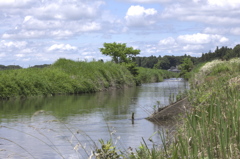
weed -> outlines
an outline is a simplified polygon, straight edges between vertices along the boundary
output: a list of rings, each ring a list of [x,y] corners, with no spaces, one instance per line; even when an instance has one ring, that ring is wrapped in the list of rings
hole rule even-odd
[[[110,62],[105,62],[107,63],[93,61],[91,62],[77,62],[70,60],[64,59],[60,59],[49,67],[41,68],[32,68],[13,70],[6,70],[0,71],[0,99],[19,98],[33,96],[42,96],[62,94],[73,94],[95,92],[105,90],[113,87],[116,88],[121,88],[125,86],[132,86],[139,85],[142,83],[153,82],[157,82],[161,81],[169,76],[174,76],[170,72],[161,70],[151,69],[139,68],[139,74],[134,77],[130,72],[125,65],[120,65]]]

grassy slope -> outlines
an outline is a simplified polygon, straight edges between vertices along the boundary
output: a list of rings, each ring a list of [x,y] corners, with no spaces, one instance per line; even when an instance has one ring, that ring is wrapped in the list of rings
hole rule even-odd
[[[157,70],[147,71],[141,67],[139,77],[134,77],[132,75],[126,68],[126,67],[109,62],[105,63],[99,62],[75,62],[70,60],[64,59],[60,59],[49,67],[43,68],[41,69],[37,68],[33,68],[13,70],[8,70],[0,71],[0,99],[7,99],[13,97],[21,97],[43,95],[68,94],[73,94],[81,93],[94,92],[104,90],[112,87],[117,88],[125,86],[135,86],[135,78],[136,78],[141,82],[157,82],[163,80],[163,70]],[[150,80],[146,80],[149,78]]]
[[[176,136],[176,140],[169,148],[156,158],[165,158],[167,155],[170,158],[224,158],[240,158],[240,100],[239,102],[240,96],[239,92],[240,88],[240,59],[233,59],[229,61],[214,61],[207,63],[202,67],[199,70],[192,78],[192,89],[189,95],[190,101],[193,107],[192,112],[188,114],[184,124],[180,128]]]

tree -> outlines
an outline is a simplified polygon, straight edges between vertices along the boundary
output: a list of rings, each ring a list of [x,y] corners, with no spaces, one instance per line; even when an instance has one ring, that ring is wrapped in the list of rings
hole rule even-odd
[[[160,68],[163,69],[167,70],[168,69],[171,67],[170,64],[170,63],[167,56],[165,56],[161,59],[160,64]]]
[[[185,78],[186,79],[190,78],[189,77],[189,73],[193,68],[194,66],[192,60],[191,62],[191,58],[185,57],[183,60],[183,61],[179,68],[181,70],[180,75],[180,76]]]
[[[140,53],[140,50],[136,49],[133,49],[133,47],[128,47],[127,48],[126,43],[119,43],[113,42],[115,43],[104,43],[104,48],[100,48],[100,50],[104,55],[111,56],[113,61],[116,63],[128,63],[132,62],[133,57]]]

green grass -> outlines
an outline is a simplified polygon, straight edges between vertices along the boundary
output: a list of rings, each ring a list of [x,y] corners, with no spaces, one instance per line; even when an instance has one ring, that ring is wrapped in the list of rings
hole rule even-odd
[[[137,159],[141,159],[142,156],[147,159],[162,159],[169,158],[174,159],[183,158],[196,159],[194,158],[213,159],[228,159],[226,158],[236,159],[240,158],[240,79],[240,59],[233,59],[229,61],[215,61],[197,66],[191,76],[191,81],[192,88],[188,93],[188,98],[193,108],[187,112],[186,116],[178,126],[173,138],[170,143],[166,142],[167,136],[163,136],[166,134],[159,134],[163,141],[162,147],[156,149],[156,147],[149,149],[146,145],[142,144],[134,153],[129,154],[125,154],[125,158]]]
[[[219,158],[223,159],[228,158],[240,158],[240,101],[239,103],[240,96],[239,92],[240,80],[240,60],[232,60],[214,64],[208,63],[198,69],[198,71],[192,79],[191,83],[195,85],[189,93],[189,100],[192,105],[192,111],[189,112],[184,120],[184,124],[180,125],[175,137],[175,141],[168,147],[167,151],[161,150],[157,151],[163,152],[157,158],[165,158],[166,154],[170,155],[169,158],[205,158],[209,159],[214,158]],[[207,69],[203,67],[208,65]]]
[[[134,77],[128,70],[125,66],[116,64],[111,62],[105,62],[107,63],[92,61],[94,62],[77,62],[70,60],[64,59],[60,59],[51,65],[51,66],[43,68],[32,68],[13,70],[6,70],[0,71],[0,99],[19,98],[33,96],[44,96],[62,94],[70,94],[87,93],[101,91],[111,88],[122,88],[126,86],[135,86],[137,82],[137,84],[149,82],[157,82],[161,81],[164,77],[170,76],[170,73],[159,70],[153,70],[149,69],[139,68],[140,72],[138,76]]]
[[[166,79],[172,77],[176,77],[177,75],[178,74],[169,71],[157,69],[152,69],[140,67],[138,68],[139,70],[139,75],[137,77],[138,80],[142,82],[140,83],[147,83],[160,82],[164,80],[162,79]]]

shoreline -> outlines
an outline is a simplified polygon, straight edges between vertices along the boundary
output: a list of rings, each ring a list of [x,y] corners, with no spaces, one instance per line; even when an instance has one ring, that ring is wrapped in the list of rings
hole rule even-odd
[[[157,123],[164,121],[171,120],[175,120],[180,117],[180,115],[184,114],[190,108],[190,104],[188,100],[188,97],[186,97],[174,103],[161,108],[159,108],[158,112],[156,112],[152,114],[148,117],[146,119],[152,122]]]

